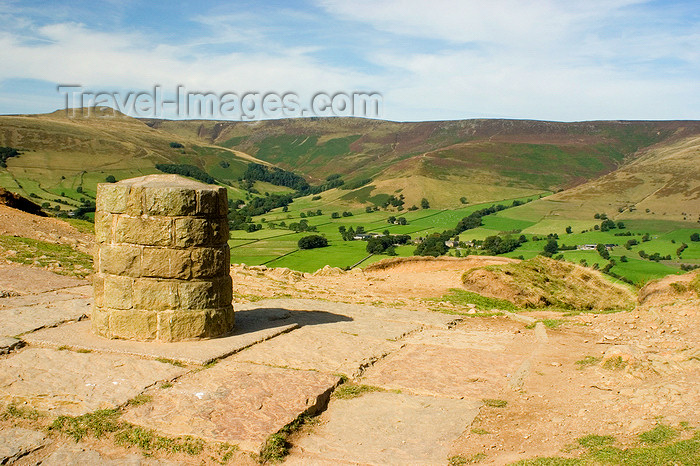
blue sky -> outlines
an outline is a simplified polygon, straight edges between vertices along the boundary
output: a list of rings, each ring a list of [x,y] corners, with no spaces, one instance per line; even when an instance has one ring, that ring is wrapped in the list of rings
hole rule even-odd
[[[293,92],[305,98],[319,92],[377,92],[383,94],[383,118],[402,121],[478,118],[523,118],[566,121],[608,119],[700,119],[700,3],[692,1],[585,0],[581,1],[415,0],[201,1],[6,1],[0,0],[0,114],[49,112],[63,107],[65,98],[56,89],[57,84],[78,84],[89,90],[140,91],[159,85],[166,90],[182,85],[189,89],[212,92]]]

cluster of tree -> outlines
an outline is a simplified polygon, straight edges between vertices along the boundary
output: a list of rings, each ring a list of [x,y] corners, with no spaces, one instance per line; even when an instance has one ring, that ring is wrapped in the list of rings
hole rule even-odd
[[[604,259],[609,260],[610,256],[609,252],[604,244],[600,243],[596,244],[596,249],[600,256]]]
[[[644,250],[640,250],[639,255],[641,258],[653,261],[658,262],[661,260],[671,260],[671,255],[661,256],[660,253],[656,252],[650,255],[645,252]]]
[[[490,255],[494,255],[503,254],[515,250],[523,243],[527,241],[527,239],[523,234],[518,239],[511,236],[500,237],[502,236],[493,235],[495,236],[490,236],[485,239],[482,244],[482,248]]]
[[[676,254],[679,259],[680,259],[683,252],[688,246],[686,243],[682,243],[680,247],[676,250]]]
[[[341,179],[339,173],[334,175],[330,175],[323,184],[316,186],[310,186],[306,189],[300,190],[299,195],[317,194],[334,188],[339,188],[344,184],[344,180]]]
[[[626,242],[625,247],[627,250],[631,250],[632,246],[638,245],[639,243],[640,242],[635,239],[631,239]]]
[[[241,200],[234,201],[229,199],[229,215],[228,213],[229,227],[232,230],[238,230],[255,231],[261,228],[252,223],[252,217],[264,214],[274,209],[282,206],[286,208],[288,204],[292,202],[292,197],[290,195],[274,194],[264,197],[256,197],[250,200],[247,205]]]
[[[318,235],[312,235],[303,237],[298,240],[298,247],[301,249],[311,249],[324,247],[328,246],[328,241],[325,237]]]
[[[243,179],[249,182],[262,181],[270,183],[277,186],[283,186],[288,187],[297,191],[304,191],[310,188],[308,182],[301,176],[291,172],[275,167],[270,167],[256,163],[249,163],[243,175]]]
[[[336,219],[340,218],[341,217],[341,213],[337,212],[333,212],[331,215],[331,218]],[[343,213],[342,211],[342,217],[349,217],[353,216],[352,212],[348,211],[344,211]]]
[[[405,217],[399,217],[391,216],[387,218],[387,223],[392,224],[404,225],[408,225],[408,223]]]
[[[383,236],[370,238],[366,247],[366,252],[373,254],[386,254],[391,256],[396,255],[395,246],[398,245],[407,244],[411,238],[409,235],[387,235]]]
[[[173,148],[177,149],[184,148],[184,145],[178,142],[170,142],[169,145],[172,149]]]
[[[700,265],[694,264],[681,264],[681,269],[684,271],[691,271],[700,268]]]
[[[362,234],[366,233],[364,227],[358,225],[357,229],[353,229],[353,227],[347,228],[341,225],[338,228],[339,233],[344,241],[352,241],[356,235]]]
[[[379,207],[377,206],[368,206],[365,208],[365,212],[367,213],[371,213],[379,210]]]
[[[308,220],[303,219],[298,222],[294,222],[289,224],[288,228],[293,231],[298,232],[317,231],[317,227],[309,225]]]
[[[426,198],[422,198],[421,201],[421,207],[422,209],[426,209],[430,208],[430,206],[429,202]]]
[[[159,164],[155,164],[155,168],[165,173],[173,174],[177,174],[190,177],[208,184],[212,184],[215,183],[215,179],[201,168],[188,164]]]
[[[593,228],[596,230],[600,229],[599,230],[603,232],[618,228],[619,229],[624,229],[625,227],[624,223],[623,222],[619,222],[615,223],[614,221],[609,219],[606,219],[601,222],[600,226],[597,225]]]
[[[500,204],[498,205],[493,205],[487,208],[481,209],[471,213],[470,215],[461,219],[455,228],[455,233],[458,234],[464,231],[482,226],[482,217],[488,215],[501,211],[507,208],[505,205]]]
[[[396,207],[398,210],[402,210],[405,202],[404,199],[404,195],[400,194],[398,198],[397,197],[393,195],[389,196],[389,198],[382,203],[381,206],[386,209],[390,206]]]
[[[303,212],[300,213],[300,217],[303,218],[307,217],[321,216],[322,214],[322,210],[320,209],[318,209],[315,211],[310,210],[305,213]]]
[[[446,254],[449,249],[445,243],[447,241],[453,236],[453,231],[445,231],[442,233],[434,233],[423,240],[417,247],[414,252],[415,255],[430,256],[437,257]]]
[[[19,157],[20,153],[17,149],[10,147],[0,147],[0,167],[4,168],[8,167],[7,166],[6,162],[8,158],[15,157]]]

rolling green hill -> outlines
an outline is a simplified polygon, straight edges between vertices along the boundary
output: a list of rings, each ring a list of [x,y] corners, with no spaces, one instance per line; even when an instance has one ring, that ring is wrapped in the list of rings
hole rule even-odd
[[[170,133],[199,139],[208,143],[236,149],[278,166],[305,175],[312,181],[319,181],[332,174],[339,173],[349,182],[372,178],[373,189],[364,188],[355,198],[400,192],[406,197],[407,205],[416,204],[425,196],[437,207],[458,207],[464,192],[469,202],[485,202],[502,198],[524,196],[541,191],[566,189],[600,177],[636,160],[642,149],[675,143],[684,137],[700,134],[700,122],[620,122],[616,121],[565,123],[518,120],[474,120],[404,123],[354,118],[315,118],[252,122],[178,121],[146,120],[150,126]]]
[[[88,118],[68,118],[63,110],[45,115],[0,116],[0,146],[12,147],[20,150],[21,156],[6,159],[6,169],[0,169],[0,186],[33,199],[40,204],[48,202],[51,207],[69,210],[80,204],[80,199],[94,197],[96,184],[104,181],[110,175],[118,179],[157,173],[156,164],[189,164],[200,168],[222,182],[236,181],[245,170],[249,162],[258,160],[223,147],[208,144],[196,138],[181,137],[153,129],[140,121],[129,117],[110,118],[93,116]],[[231,196],[241,197],[245,194],[232,187]]]

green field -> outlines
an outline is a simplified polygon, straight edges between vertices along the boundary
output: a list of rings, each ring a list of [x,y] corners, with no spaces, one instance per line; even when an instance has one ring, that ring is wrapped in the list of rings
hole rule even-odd
[[[342,190],[330,190],[315,200],[310,196],[295,199],[286,212],[279,208],[252,219],[264,227],[259,231],[248,233],[238,230],[231,232],[232,262],[275,267],[285,267],[305,272],[312,272],[326,265],[337,267],[349,267],[361,261],[361,267],[386,257],[382,255],[367,256],[365,241],[343,241],[337,228],[341,226],[356,229],[361,226],[367,232],[399,234],[407,234],[414,238],[423,237],[455,227],[459,220],[477,210],[496,204],[510,205],[514,199],[465,206],[459,209],[421,209],[414,211],[398,211],[394,209],[366,212],[364,208],[351,208]],[[562,218],[555,223],[550,219],[524,218],[519,211],[535,212],[529,203],[484,217],[482,227],[462,232],[459,236],[461,241],[482,240],[488,236],[499,235],[527,236],[528,241],[506,256],[530,258],[541,253],[547,241],[539,232],[559,234],[558,245],[615,244],[609,256],[617,263],[610,270],[637,284],[675,273],[681,273],[680,264],[700,265],[700,242],[690,242],[690,235],[700,229],[690,228],[691,224],[681,222],[647,221],[628,221],[625,230],[593,231],[593,226],[601,222],[596,219],[568,222]],[[609,263],[595,251],[560,251],[565,260],[578,263],[585,259],[586,265],[602,269]],[[313,250],[298,250],[296,241],[309,234],[321,234],[329,239],[329,247]],[[321,210],[321,215],[303,217],[317,230],[312,233],[296,233],[278,225],[284,221],[286,225],[303,220],[301,214]],[[639,255],[640,249],[650,255],[657,252],[662,256],[671,255],[671,260],[654,261],[642,259]],[[411,256],[416,245],[407,245],[396,248],[398,256]],[[406,218],[408,225],[389,224],[387,220],[390,216]],[[683,241],[688,245],[679,259],[675,253]],[[341,213],[351,211],[353,216],[335,218],[330,217],[335,212]],[[640,243],[627,250],[624,245],[632,238]],[[634,236],[614,236],[628,231]],[[572,226],[572,234],[564,233],[567,226]],[[539,197],[531,196],[517,199],[522,201]],[[649,241],[641,241],[644,234],[649,234]],[[448,255],[456,255],[456,250],[451,250]],[[270,228],[271,223],[278,224],[274,229]],[[621,256],[626,256],[627,262],[622,262]]]

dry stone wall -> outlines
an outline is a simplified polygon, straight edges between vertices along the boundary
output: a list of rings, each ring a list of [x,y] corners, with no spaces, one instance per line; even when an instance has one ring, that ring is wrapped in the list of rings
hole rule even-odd
[[[151,175],[98,186],[95,220],[96,241],[94,286],[95,306],[92,316],[94,332],[105,337],[147,341],[151,340],[168,342],[217,337],[227,334],[233,329],[232,284],[229,272],[230,255],[227,241],[229,236],[227,220],[228,206],[225,188],[201,183],[175,175]]]

